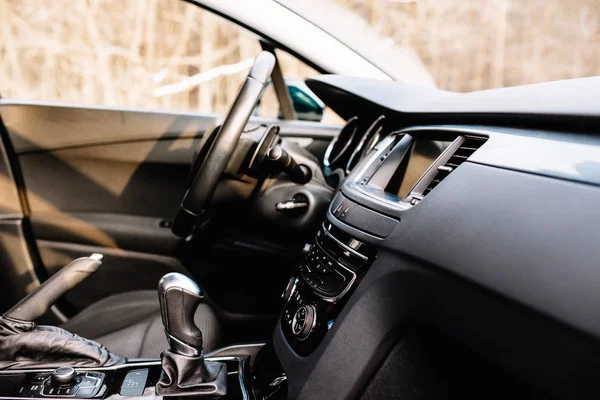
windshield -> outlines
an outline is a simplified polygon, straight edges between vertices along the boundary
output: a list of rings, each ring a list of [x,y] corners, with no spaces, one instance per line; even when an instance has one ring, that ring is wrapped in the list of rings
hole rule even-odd
[[[282,4],[332,35],[396,80],[453,91],[464,92],[597,75],[600,70],[600,1],[595,0],[386,0],[365,1],[361,0],[277,0]]]

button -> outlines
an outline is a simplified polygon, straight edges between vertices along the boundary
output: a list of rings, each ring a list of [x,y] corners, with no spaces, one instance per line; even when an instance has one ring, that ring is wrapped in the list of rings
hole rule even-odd
[[[27,390],[32,393],[39,393],[42,387],[40,384],[32,383]]]
[[[323,282],[320,288],[321,291],[328,294],[332,294],[337,295],[343,290],[345,286],[346,278],[341,274],[337,271],[336,271],[330,275],[323,277]]]
[[[44,386],[43,394],[46,395],[56,395],[57,389],[53,387],[49,386],[45,387]]]
[[[310,277],[305,278],[306,283],[312,288],[315,289],[319,287],[322,283],[322,282],[319,278],[312,276],[308,276]]]
[[[79,385],[79,387],[83,388],[86,387],[95,387],[99,385],[100,383],[100,379],[98,378],[88,376],[84,376],[81,381]]]
[[[335,210],[332,214],[337,218],[341,220],[344,220],[348,215],[356,206],[356,204],[352,202],[344,200]]]
[[[49,376],[50,375],[44,374],[39,374],[33,377],[32,382],[39,383],[40,383],[46,380]]]
[[[88,387],[90,388],[80,388],[78,395],[79,398],[83,398],[92,397],[96,389],[92,387]]]
[[[148,376],[148,369],[142,369],[138,370],[130,371],[126,376],[120,389],[120,395],[125,396],[142,396],[144,392],[145,387]]]
[[[344,206],[344,205],[343,201],[334,211],[333,213],[335,217],[336,216],[342,211],[342,210]]]
[[[325,267],[324,265],[320,264],[319,264],[316,269],[318,270],[316,271],[322,275],[327,275],[331,274],[332,271]]]
[[[346,206],[339,215],[338,218],[342,220],[344,220],[347,216],[355,207],[354,203],[350,205]]]
[[[302,272],[300,275],[303,280],[308,283],[309,278],[310,280],[310,275],[309,277],[308,273]],[[297,298],[296,300],[298,300]]]

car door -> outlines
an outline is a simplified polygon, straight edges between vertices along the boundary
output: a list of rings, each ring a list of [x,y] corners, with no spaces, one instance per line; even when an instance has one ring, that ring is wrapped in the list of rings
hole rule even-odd
[[[179,271],[194,276],[216,304],[233,318],[272,313],[277,310],[276,297],[300,254],[302,242],[293,248],[264,240],[239,227],[219,229],[219,235],[209,239],[205,249],[194,251],[194,257],[170,231],[170,223],[184,194],[189,167],[203,135],[213,129],[220,115],[225,113],[260,46],[257,38],[231,23],[193,5],[177,1],[155,2],[143,0],[126,4],[126,12],[102,9],[102,2],[90,2],[96,8],[76,10],[89,26],[82,28],[74,25],[73,18],[66,18],[53,1],[39,8],[47,15],[38,22],[41,29],[84,30],[82,38],[48,35],[55,42],[43,43],[28,52],[20,52],[5,41],[7,54],[14,54],[22,68],[8,68],[0,106],[3,148],[0,173],[4,183],[3,203],[9,204],[0,217],[0,242],[5,252],[0,261],[8,278],[6,308],[72,259],[95,252],[104,254],[104,264],[98,273],[66,296],[55,315],[68,316],[109,295],[132,290],[155,289],[159,278],[169,271]],[[254,122],[279,123],[282,135],[321,157],[340,127],[319,122],[277,120],[279,106],[275,94],[266,94]],[[311,68],[284,54],[290,72],[299,78]],[[37,70],[28,63],[33,59],[44,61]],[[96,12],[99,23],[84,12]],[[49,47],[58,49],[56,54],[48,54]],[[144,4],[156,12],[144,12]],[[15,28],[16,34],[31,34]]]

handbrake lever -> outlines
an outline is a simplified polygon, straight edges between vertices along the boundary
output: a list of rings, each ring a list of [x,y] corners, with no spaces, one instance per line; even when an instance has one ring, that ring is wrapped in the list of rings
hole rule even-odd
[[[70,263],[39,286],[35,291],[31,293],[10,309],[10,310],[3,315],[8,318],[24,321],[33,321],[45,314],[52,305],[62,296],[77,286],[84,280],[97,271],[102,264],[103,255],[95,253],[90,256],[79,258]]]

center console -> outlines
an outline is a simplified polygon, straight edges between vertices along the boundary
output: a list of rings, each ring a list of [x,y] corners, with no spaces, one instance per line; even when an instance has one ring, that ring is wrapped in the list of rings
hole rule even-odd
[[[111,353],[106,347],[57,327],[37,325],[34,321],[47,311],[59,297],[99,269],[102,255],[94,254],[73,261],[0,317],[0,349],[2,353],[0,369],[0,399],[34,398],[39,399],[98,399],[155,398],[250,399],[252,391],[248,389],[252,383],[247,372],[263,344],[254,344],[225,347],[208,354],[203,353],[203,334],[194,321],[196,310],[205,297],[202,288],[188,276],[174,272],[163,275],[158,285],[158,296],[162,322],[168,345],[157,360],[128,359]]]
[[[284,293],[285,306],[281,315],[281,325],[286,340],[295,353],[301,356],[307,356],[317,347],[327,332],[335,323],[337,317],[350,294],[376,257],[374,248],[352,238],[326,221],[318,233],[314,244],[299,269],[298,276],[291,279]],[[340,214],[349,212],[349,205],[340,203],[333,212]]]
[[[181,380],[181,385],[175,393],[191,398],[200,394],[200,398],[243,399],[256,398],[256,393],[267,394],[273,399],[286,397],[287,378],[276,357],[272,345],[238,345],[202,356],[201,333],[193,328],[193,313],[203,296],[201,288],[188,278],[175,274],[166,274],[159,284],[159,296],[163,322],[170,346],[162,356],[163,360],[131,360],[124,364],[104,367],[86,368],[72,367],[8,370],[0,371],[0,399],[34,398],[39,399],[104,399],[153,398],[172,395],[160,392],[162,383],[170,385],[174,379]],[[349,236],[326,220],[319,231],[311,248],[284,292],[285,305],[281,314],[280,324],[286,341],[298,356],[305,357],[313,352],[333,326],[344,305],[376,257],[374,248]],[[224,382],[202,375],[202,382],[191,378],[203,364],[208,371],[216,364],[225,364]],[[345,215],[351,212],[349,203],[334,203],[334,215]],[[175,360],[173,379],[168,374],[165,353]],[[187,394],[188,380],[198,388],[192,393]],[[198,360],[186,367],[183,360]],[[218,388],[225,386],[225,391]]]
[[[0,399],[36,398],[41,399],[63,398],[84,399],[95,399],[156,398],[155,387],[160,377],[162,369],[160,360],[142,362],[133,362],[123,365],[105,368],[79,368],[63,367],[55,369],[4,371],[0,372]],[[221,362],[227,365],[227,394],[220,399],[249,399],[250,395],[248,388],[250,384],[248,358],[244,357],[228,356],[220,357],[205,357],[206,362]]]

